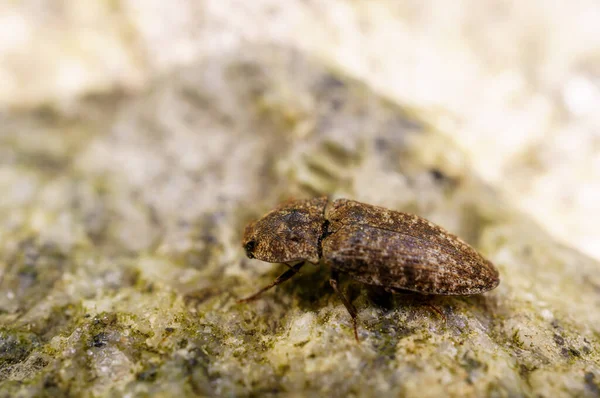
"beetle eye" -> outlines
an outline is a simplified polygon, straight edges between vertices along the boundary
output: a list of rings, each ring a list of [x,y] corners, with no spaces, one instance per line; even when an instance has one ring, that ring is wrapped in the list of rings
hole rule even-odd
[[[248,242],[247,242],[244,247],[246,252],[247,257],[252,258],[250,259],[254,258],[254,255],[252,253],[254,250],[256,246],[256,241],[252,240]]]

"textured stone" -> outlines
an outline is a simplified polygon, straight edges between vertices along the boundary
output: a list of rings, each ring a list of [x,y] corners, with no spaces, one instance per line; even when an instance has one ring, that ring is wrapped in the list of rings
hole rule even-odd
[[[49,107],[0,115],[0,258],[1,390],[3,396],[54,395],[270,396],[284,393],[377,396],[485,396],[596,396],[600,382],[600,264],[556,242],[529,218],[508,205],[496,191],[479,180],[455,145],[410,111],[378,96],[363,85],[321,66],[300,52],[258,46],[208,59],[157,80],[147,92],[134,96],[107,95],[85,98],[67,110]],[[444,313],[445,322],[415,295],[392,296],[343,283],[359,311],[361,344],[354,342],[348,315],[329,287],[325,267],[304,267],[302,274],[250,304],[236,304],[236,299],[269,282],[285,268],[245,258],[241,242],[244,225],[288,197],[309,198],[321,194],[350,198],[424,216],[466,240],[499,267],[502,282],[496,290],[481,296],[436,298],[432,303]]]

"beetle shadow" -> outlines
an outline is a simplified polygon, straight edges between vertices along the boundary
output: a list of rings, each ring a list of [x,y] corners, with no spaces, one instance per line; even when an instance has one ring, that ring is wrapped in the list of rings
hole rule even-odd
[[[317,311],[325,306],[330,299],[335,294],[329,283],[330,276],[330,272],[329,268],[321,265],[316,266],[311,264],[306,264],[299,273],[290,280],[278,286],[275,294],[280,295],[288,295],[294,299],[294,305],[304,311]]]
[[[329,267],[308,264],[291,280],[277,287],[276,295],[288,295],[294,298],[295,304],[301,309],[307,311],[316,311],[324,307],[331,301],[342,304],[329,283],[330,271]],[[378,286],[363,284],[342,276],[340,283],[340,289],[347,298],[354,304],[358,306],[373,305],[385,311],[390,311],[402,307],[424,305],[434,297],[408,291],[390,292]],[[362,295],[366,295],[366,302],[360,303]]]
[[[451,323],[452,319],[457,315],[457,311],[463,310],[468,308],[469,312],[473,314],[482,321],[493,322],[492,312],[497,305],[496,299],[485,295],[461,296],[433,295],[427,295],[405,290],[396,290],[392,292],[378,286],[367,285],[363,285],[362,289],[366,290],[366,296],[368,303],[375,306],[384,311],[391,311],[397,309],[415,309],[425,307],[429,310],[443,317],[445,321]]]
[[[432,305],[433,296],[425,295],[410,291],[400,290],[392,292],[381,287],[370,285],[365,285],[361,288],[366,292],[366,299],[369,305],[372,305],[386,312],[392,311],[398,309],[410,309],[423,306]]]

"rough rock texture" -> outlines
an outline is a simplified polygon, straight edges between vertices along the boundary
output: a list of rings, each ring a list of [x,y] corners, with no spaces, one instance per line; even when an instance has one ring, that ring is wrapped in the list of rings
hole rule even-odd
[[[374,396],[599,396],[600,384],[600,264],[554,241],[534,221],[505,203],[495,190],[478,180],[455,145],[410,111],[378,96],[364,86],[308,58],[304,53],[259,45],[208,59],[160,78],[140,95],[92,95],[66,108],[49,106],[26,112],[0,113],[0,395],[141,396],[275,396],[283,393]],[[417,214],[438,223],[475,246],[499,268],[502,282],[496,290],[482,296],[437,298],[429,302],[444,312],[445,321],[415,295],[392,296],[344,283],[359,311],[361,344],[354,342],[349,316],[328,285],[325,267],[305,267],[300,275],[250,304],[236,304],[236,298],[249,294],[281,273],[284,267],[245,258],[240,242],[245,224],[288,197],[310,197],[320,194],[349,198]]]

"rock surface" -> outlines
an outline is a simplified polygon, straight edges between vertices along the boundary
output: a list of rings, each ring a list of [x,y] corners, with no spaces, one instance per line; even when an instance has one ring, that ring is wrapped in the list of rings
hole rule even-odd
[[[407,109],[378,96],[366,86],[325,67],[302,52],[268,46],[255,46],[209,58],[160,78],[145,93],[90,96],[68,107],[50,106],[31,111],[0,115],[0,265],[0,396],[42,395],[127,396],[273,396],[290,393],[330,396],[600,396],[600,264],[556,242],[530,218],[512,207],[491,187],[480,181],[454,143]],[[288,197],[309,197],[320,194],[349,198],[422,215],[466,239],[499,267],[501,286],[484,296],[439,298],[426,302],[419,295],[391,296],[344,281],[359,311],[361,343],[354,342],[349,316],[328,285],[326,267],[305,267],[300,275],[249,304],[236,304],[236,299],[273,280],[285,267],[246,259],[239,242],[244,225]],[[445,320],[426,306],[427,302],[442,310]]]

